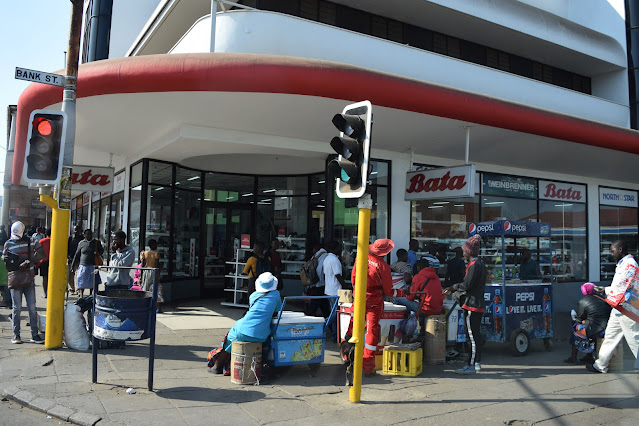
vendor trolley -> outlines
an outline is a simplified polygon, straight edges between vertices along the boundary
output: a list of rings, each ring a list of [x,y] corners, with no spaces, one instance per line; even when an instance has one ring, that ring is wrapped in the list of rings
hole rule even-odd
[[[552,300],[552,288],[554,259],[551,241],[551,227],[549,223],[498,220],[493,222],[471,223],[468,227],[469,236],[479,234],[483,240],[480,256],[487,265],[487,280],[484,296],[486,307],[481,326],[482,334],[487,341],[504,343],[509,342],[514,356],[525,356],[528,352],[531,339],[543,339],[546,350],[551,350],[550,339],[553,335]],[[463,326],[463,321],[458,325]]]
[[[338,296],[291,296],[285,297],[280,311],[276,319],[273,318],[267,360],[274,367],[308,364],[311,371],[316,371],[324,360],[326,337],[326,329],[331,318],[336,314]],[[306,300],[309,299],[328,299],[331,306],[331,314],[329,318],[306,316],[300,312],[284,311],[287,301],[296,300]]]

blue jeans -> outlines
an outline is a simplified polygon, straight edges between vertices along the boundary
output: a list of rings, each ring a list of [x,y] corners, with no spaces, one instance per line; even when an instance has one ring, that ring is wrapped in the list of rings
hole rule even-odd
[[[417,315],[419,308],[419,302],[417,301],[413,301],[409,300],[405,297],[398,297],[394,298],[394,304],[399,305],[406,306],[408,310],[409,310],[416,313],[416,315]]]
[[[10,290],[7,285],[2,287],[0,287],[2,292],[2,297],[5,303],[9,309],[12,309],[12,302]]]
[[[20,336],[20,317],[22,305],[22,296],[24,295],[29,313],[29,319],[31,330],[32,338],[35,338],[39,336],[38,329],[38,322],[36,306],[36,301],[35,284],[28,287],[10,290],[13,305],[12,312],[12,320],[13,334],[16,338]]]

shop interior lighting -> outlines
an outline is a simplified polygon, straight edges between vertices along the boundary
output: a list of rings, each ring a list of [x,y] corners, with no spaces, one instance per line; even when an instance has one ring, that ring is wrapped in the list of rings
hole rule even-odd
[[[200,176],[194,176],[189,178],[186,180],[192,181],[200,178]]]
[[[242,194],[243,197],[246,197],[254,195],[253,193],[249,193],[245,194]]]
[[[325,180],[321,180],[321,181],[316,182],[319,184],[324,184],[325,182]]]
[[[326,206],[322,205],[317,205],[316,207],[320,208],[324,208]]]
[[[439,205],[435,206],[428,206],[428,209],[432,209],[443,208],[443,206]]]
[[[164,189],[163,187],[159,187],[154,190],[156,191],[160,191]]]
[[[456,205],[452,205],[455,207],[464,207],[464,204],[454,204]]]
[[[280,198],[282,199],[286,199],[289,197],[284,196],[282,197]]]
[[[449,202],[445,201],[441,202],[436,202],[432,203],[435,205],[440,205],[440,204],[442,205],[449,204]]]
[[[486,205],[494,205],[503,204],[505,203],[500,201],[497,201],[493,202],[489,202],[483,203]]]
[[[369,174],[373,175],[378,174],[378,172],[376,171],[374,171]]]
[[[563,203],[565,204],[556,204],[555,207],[569,207],[574,205],[572,204],[567,204]]]
[[[263,193],[268,193],[278,191],[275,189],[271,189],[267,190],[264,190]]]
[[[320,195],[320,193],[318,192],[315,192],[311,193],[311,195]]]

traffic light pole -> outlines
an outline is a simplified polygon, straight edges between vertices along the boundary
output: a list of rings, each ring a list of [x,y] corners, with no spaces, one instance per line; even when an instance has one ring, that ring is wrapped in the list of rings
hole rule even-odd
[[[66,264],[67,258],[70,214],[69,210],[59,208],[57,202],[45,191],[41,191],[39,200],[52,208],[52,229],[49,266],[49,277],[45,339],[45,346],[48,350],[62,347],[64,315],[64,300],[67,284],[67,273]],[[71,0],[72,8],[65,81],[63,96],[62,109],[67,115],[67,130],[64,154],[63,165],[71,168],[73,164],[76,114],[76,86],[78,71],[83,2],[82,0]]]
[[[354,301],[353,335],[349,342],[355,344],[354,362],[353,369],[353,385],[349,391],[349,402],[360,402],[361,398],[361,388],[363,365],[363,354],[365,335],[366,299],[367,286],[370,222],[372,206],[372,199],[370,194],[364,194],[359,200],[358,234],[357,247],[355,288]]]

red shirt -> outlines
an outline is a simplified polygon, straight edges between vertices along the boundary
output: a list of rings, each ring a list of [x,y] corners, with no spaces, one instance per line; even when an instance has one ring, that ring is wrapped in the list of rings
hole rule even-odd
[[[419,296],[423,297],[423,303],[421,307],[421,313],[428,315],[439,315],[443,308],[443,293],[440,280],[433,266],[422,269],[418,274],[413,277],[410,289],[411,294],[405,297],[410,300],[419,300]],[[396,290],[395,297],[400,297],[404,296],[403,290]],[[416,292],[427,292],[424,295],[417,295]]]
[[[50,246],[51,238],[52,237],[48,236],[39,240],[39,244],[43,247],[46,257],[40,261],[39,261],[37,265],[38,267],[43,263],[49,261],[50,251]]]
[[[393,295],[391,272],[390,267],[382,258],[369,253],[368,258],[368,271],[367,282],[366,303],[367,307],[377,305],[383,304],[383,299],[384,295],[389,296]],[[352,271],[351,281],[355,289],[356,267],[357,262],[356,261]]]

